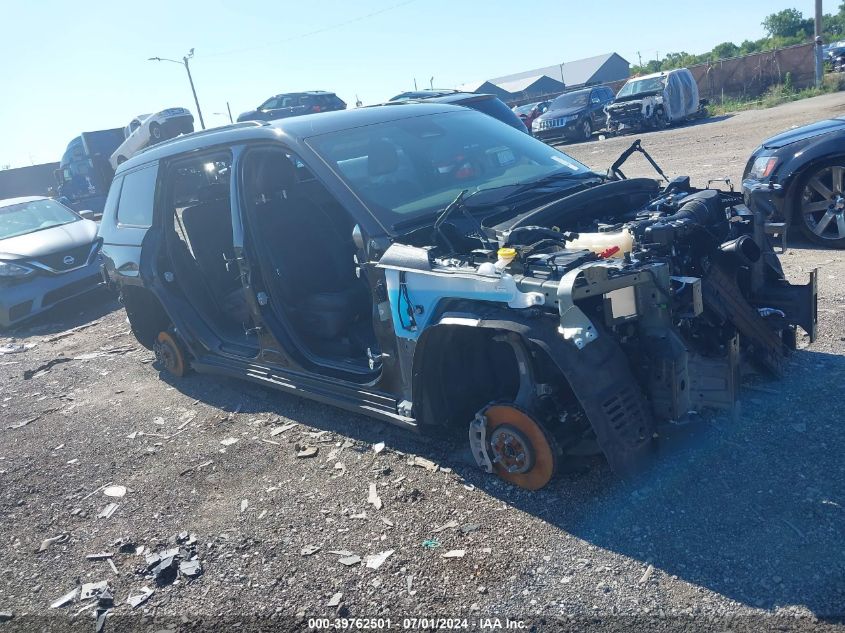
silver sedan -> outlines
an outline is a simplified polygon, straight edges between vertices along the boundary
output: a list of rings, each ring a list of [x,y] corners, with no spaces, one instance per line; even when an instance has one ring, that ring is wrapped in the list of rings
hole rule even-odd
[[[41,197],[26,197],[0,200],[0,327],[8,327],[46,310],[63,301],[90,291],[102,285],[100,249],[96,223],[71,210],[53,199]]]

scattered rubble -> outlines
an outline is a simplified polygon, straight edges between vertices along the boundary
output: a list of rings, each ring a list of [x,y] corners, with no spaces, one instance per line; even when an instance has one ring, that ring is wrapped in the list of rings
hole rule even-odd
[[[314,554],[321,550],[321,546],[315,545],[307,545],[301,549],[301,556],[309,556]]]
[[[12,620],[14,617],[14,613],[10,611],[0,611],[0,623]],[[337,594],[338,596],[342,594]]]
[[[419,456],[415,456],[409,461],[409,465],[423,468],[431,472],[435,472],[439,469],[439,465],[432,461],[428,459]]]
[[[103,495],[114,498],[121,498],[126,495],[127,491],[126,487],[119,485],[107,486],[103,491]]]
[[[99,597],[103,592],[108,590],[108,582],[107,580],[82,584],[80,591],[79,599],[84,601],[92,598]]]
[[[339,592],[333,595],[326,605],[329,607],[336,607],[340,604],[343,594]]]
[[[462,558],[466,555],[466,550],[461,549],[457,550],[451,550],[446,552],[441,556],[444,558]]]
[[[337,561],[346,566],[352,566],[357,564],[361,562],[361,557],[353,554],[353,555],[343,557]]]
[[[373,449],[375,453],[375,454],[379,454],[385,450],[385,442],[381,441],[373,445]]]
[[[654,573],[654,566],[650,563],[639,580],[639,584],[646,584]]]
[[[228,437],[220,441],[220,444],[227,447],[232,445],[238,442],[239,438]]]
[[[118,508],[118,503],[110,503],[100,511],[97,516],[98,518],[107,519],[111,517],[115,512]]]
[[[451,520],[446,523],[433,529],[432,532],[437,533],[450,529],[458,527],[459,523],[455,520]]]

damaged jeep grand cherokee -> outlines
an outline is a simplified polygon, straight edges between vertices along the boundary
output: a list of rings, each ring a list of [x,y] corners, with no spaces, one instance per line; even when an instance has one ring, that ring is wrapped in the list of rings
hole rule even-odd
[[[189,369],[243,378],[425,432],[453,433],[468,440],[479,467],[527,489],[544,487],[572,452],[602,451],[615,471],[624,474],[642,467],[652,451],[657,425],[703,408],[731,408],[736,402],[740,362],[747,360],[777,375],[795,344],[797,325],[815,337],[815,274],[805,286],[788,284],[763,232],[763,221],[743,206],[740,194],[691,187],[687,177],[662,185],[655,179],[625,179],[617,163],[608,175],[597,174],[570,157],[484,114],[447,105],[413,104],[406,107],[374,107],[208,130],[163,143],[123,163],[112,184],[101,228],[106,277],[120,287],[131,326],[139,341],[155,350],[162,367],[179,376]]]

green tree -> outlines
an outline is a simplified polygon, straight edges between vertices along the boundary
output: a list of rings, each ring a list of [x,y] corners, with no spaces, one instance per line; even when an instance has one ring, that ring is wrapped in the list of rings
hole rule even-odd
[[[787,38],[806,35],[813,32],[813,19],[805,19],[801,11],[793,8],[789,8],[767,16],[763,21],[762,25],[770,37],[780,37]]]
[[[740,54],[740,47],[731,42],[724,42],[715,46],[712,51],[712,59],[716,60],[720,59],[724,59],[737,56]]]

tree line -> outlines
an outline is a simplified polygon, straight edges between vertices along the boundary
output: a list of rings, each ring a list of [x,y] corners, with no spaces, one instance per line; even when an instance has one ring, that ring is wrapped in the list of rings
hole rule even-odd
[[[717,45],[710,51],[702,54],[693,54],[682,51],[667,54],[661,59],[653,59],[644,64],[631,65],[632,75],[645,74],[678,68],[785,47],[810,41],[814,35],[814,17],[805,18],[802,12],[792,7],[766,16],[761,24],[768,36],[757,40],[745,40],[738,45],[732,42],[724,42]],[[837,14],[824,14],[822,21],[822,37],[826,44],[845,38],[845,1],[839,5]]]

